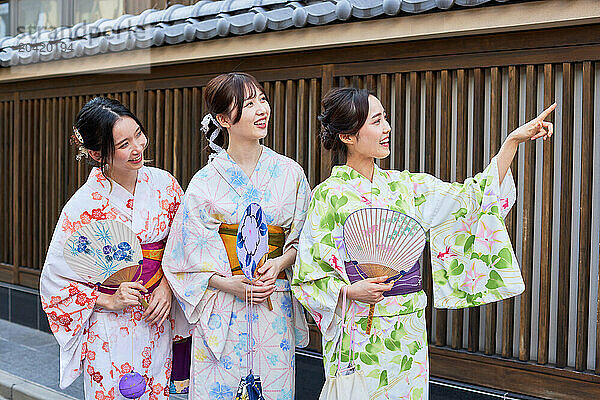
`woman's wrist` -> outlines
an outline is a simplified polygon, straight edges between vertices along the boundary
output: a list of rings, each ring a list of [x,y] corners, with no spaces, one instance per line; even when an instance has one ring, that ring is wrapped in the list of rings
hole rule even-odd
[[[110,311],[114,311],[114,295],[111,295],[103,293],[99,293],[96,303],[99,306]]]

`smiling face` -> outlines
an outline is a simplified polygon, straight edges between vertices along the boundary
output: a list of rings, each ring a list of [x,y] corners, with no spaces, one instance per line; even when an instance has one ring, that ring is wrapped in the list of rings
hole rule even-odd
[[[143,165],[143,152],[147,144],[147,139],[140,127],[131,117],[121,117],[115,123],[113,127],[114,150],[114,154],[109,163],[110,170],[119,173],[139,170]]]
[[[239,120],[235,122],[237,115],[235,104],[232,104],[230,108],[231,111],[229,116],[221,114],[217,115],[217,120],[222,126],[228,130],[230,142],[238,140],[248,141],[249,140],[259,140],[266,136],[271,109],[265,95],[259,87],[253,86],[246,88],[244,99]]]
[[[379,159],[384,158],[390,155],[390,136],[391,128],[386,118],[387,116],[381,102],[374,96],[370,95],[368,99],[369,105],[369,110],[367,118],[365,122],[356,135],[350,135],[340,134],[340,139],[348,146],[348,159],[355,158],[372,158]]]

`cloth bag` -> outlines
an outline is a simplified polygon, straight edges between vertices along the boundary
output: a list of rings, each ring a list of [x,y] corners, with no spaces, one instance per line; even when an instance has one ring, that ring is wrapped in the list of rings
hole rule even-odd
[[[353,317],[349,328],[345,321],[346,307],[346,288],[342,288],[343,296],[342,308],[343,312],[342,321],[342,330],[338,344],[338,362],[335,376],[331,376],[327,377],[318,400],[365,400],[369,399],[369,393],[363,372],[355,369],[353,361],[354,318]],[[349,356],[349,366],[342,370],[340,366],[342,351],[342,341],[346,328],[350,329],[351,342]]]

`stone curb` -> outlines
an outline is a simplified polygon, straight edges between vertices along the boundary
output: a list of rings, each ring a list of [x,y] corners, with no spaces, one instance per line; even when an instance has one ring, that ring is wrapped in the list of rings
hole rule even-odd
[[[16,376],[4,371],[0,371],[0,400],[77,400],[75,398],[38,384]]]

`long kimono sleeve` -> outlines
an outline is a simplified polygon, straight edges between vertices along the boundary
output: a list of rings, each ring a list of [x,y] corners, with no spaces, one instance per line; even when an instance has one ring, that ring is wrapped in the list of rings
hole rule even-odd
[[[324,340],[329,342],[339,337],[341,324],[341,313],[336,312],[339,294],[342,288],[348,284],[345,280],[342,273],[344,257],[340,256],[339,252],[334,240],[335,230],[340,228],[339,224],[335,224],[334,217],[335,211],[327,201],[325,191],[320,187],[315,192],[310,204],[307,218],[300,236],[292,286],[294,294],[301,304],[309,311],[322,333]]]
[[[206,200],[203,189],[209,184],[198,175],[191,182],[174,217],[163,260],[163,269],[175,296],[189,323],[198,325],[214,355],[219,359],[226,341],[221,339],[227,337],[234,299],[234,295],[209,287],[209,279],[215,274],[232,276],[224,245],[218,233],[219,223],[208,214]]]
[[[306,217],[310,201],[310,187],[302,169],[299,165],[296,165],[297,172],[296,173],[296,182],[295,203],[290,228],[286,238],[283,251],[284,253],[291,248],[298,248],[298,244],[300,233],[302,230]]]
[[[73,280],[68,277],[71,272],[63,256],[63,247],[68,235],[63,230],[63,225],[68,222],[68,217],[63,213],[56,228],[51,241],[40,279],[40,294],[42,306],[48,317],[50,327],[60,347],[60,388],[66,388],[80,375],[83,361],[87,353],[87,341],[86,334],[97,297],[98,293],[95,289]]]
[[[460,308],[479,305],[508,298],[519,294],[525,289],[519,267],[503,220],[515,202],[516,190],[511,172],[507,173],[501,185],[495,157],[485,170],[461,184],[443,182],[426,174],[413,174],[411,178],[417,215],[426,230],[429,230],[433,277],[434,306],[440,308]]]
[[[296,180],[295,203],[290,227],[284,246],[284,252],[292,248],[298,249],[299,238],[305,222],[310,201],[310,187],[303,171],[299,165],[295,164],[296,174]],[[303,307],[294,296],[292,296],[293,316],[295,329],[296,347],[306,347],[309,343],[309,334],[308,325],[305,316]],[[293,268],[288,268],[284,271],[289,282],[293,282]]]

